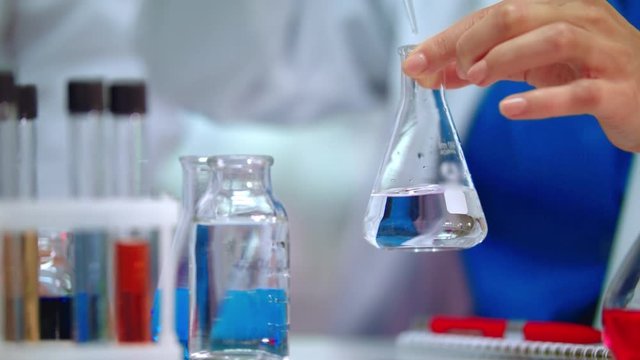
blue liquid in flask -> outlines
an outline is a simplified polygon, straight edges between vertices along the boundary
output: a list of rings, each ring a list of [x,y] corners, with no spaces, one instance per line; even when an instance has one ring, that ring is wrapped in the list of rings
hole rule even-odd
[[[476,191],[468,187],[458,186],[428,185],[430,186],[402,189],[394,189],[372,194],[365,219],[365,238],[376,247],[390,249],[399,249],[406,248],[416,251],[431,251],[465,249],[477,245],[486,237],[487,226]]]

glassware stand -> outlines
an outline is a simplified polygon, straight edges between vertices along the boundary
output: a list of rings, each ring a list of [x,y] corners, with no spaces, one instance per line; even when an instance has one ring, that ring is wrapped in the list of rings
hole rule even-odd
[[[172,233],[178,220],[179,206],[177,202],[168,198],[158,199],[120,199],[86,200],[75,201],[71,200],[20,201],[0,201],[0,231],[20,231],[28,229],[49,228],[62,228],[66,229],[99,227],[104,228],[143,228],[157,230],[159,237],[159,266],[163,268],[164,275],[159,281],[161,292],[161,330],[157,342],[140,344],[124,344],[113,341],[99,343],[77,344],[70,341],[8,342],[0,331],[0,359],[25,360],[39,359],[56,360],[105,359],[136,360],[145,358],[159,360],[177,360],[181,358],[182,351],[174,331],[175,257],[170,256]],[[0,284],[0,302],[4,301],[4,284]],[[4,313],[0,311],[0,324],[4,325]]]

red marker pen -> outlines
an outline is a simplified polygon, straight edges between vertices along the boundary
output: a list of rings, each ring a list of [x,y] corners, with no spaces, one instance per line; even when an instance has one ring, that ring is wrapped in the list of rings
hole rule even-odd
[[[535,341],[556,342],[578,344],[592,344],[601,342],[601,335],[600,331],[588,326],[569,323],[555,322],[531,321],[508,321],[504,319],[498,319],[475,317],[461,317],[435,316],[431,318],[428,326],[433,333],[453,333],[501,338],[510,337],[515,334],[526,340]]]

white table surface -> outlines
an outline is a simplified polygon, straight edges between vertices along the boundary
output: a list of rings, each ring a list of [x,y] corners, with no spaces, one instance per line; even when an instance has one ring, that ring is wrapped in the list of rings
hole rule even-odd
[[[312,336],[292,335],[290,345],[290,360],[419,360],[461,359],[459,355],[452,357],[441,354],[427,353],[419,354],[397,351],[392,338],[343,338]]]

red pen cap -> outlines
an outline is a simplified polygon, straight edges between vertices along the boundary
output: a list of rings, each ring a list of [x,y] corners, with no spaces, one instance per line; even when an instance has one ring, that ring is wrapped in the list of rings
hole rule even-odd
[[[430,328],[433,333],[453,333],[475,335],[490,337],[503,337],[507,327],[507,321],[502,319],[494,319],[475,317],[471,317],[459,318],[447,316],[432,316],[430,323]]]

